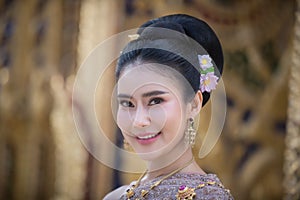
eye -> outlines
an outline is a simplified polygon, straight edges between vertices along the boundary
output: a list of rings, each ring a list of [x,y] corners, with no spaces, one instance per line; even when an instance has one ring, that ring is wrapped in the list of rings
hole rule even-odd
[[[133,103],[127,100],[122,100],[118,103],[122,106],[125,107],[134,107]]]
[[[152,98],[154,99],[150,100],[149,105],[154,105],[162,103],[164,100],[161,98]]]

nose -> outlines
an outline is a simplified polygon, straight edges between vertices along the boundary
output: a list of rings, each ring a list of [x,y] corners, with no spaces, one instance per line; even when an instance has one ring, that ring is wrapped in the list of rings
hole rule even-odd
[[[149,109],[147,109],[142,106],[138,106],[136,110],[135,115],[133,119],[133,126],[136,127],[145,127],[150,125],[151,121],[150,116],[148,110]]]

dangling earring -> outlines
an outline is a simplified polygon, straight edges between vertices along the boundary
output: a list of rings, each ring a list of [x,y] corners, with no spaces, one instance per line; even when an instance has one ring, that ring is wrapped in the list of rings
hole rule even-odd
[[[123,143],[123,148],[128,151],[131,151],[132,153],[133,149],[132,147],[124,138]]]
[[[188,120],[188,124],[185,132],[185,140],[186,144],[187,144],[193,147],[195,143],[196,131],[194,127],[194,120],[193,118],[189,118]]]

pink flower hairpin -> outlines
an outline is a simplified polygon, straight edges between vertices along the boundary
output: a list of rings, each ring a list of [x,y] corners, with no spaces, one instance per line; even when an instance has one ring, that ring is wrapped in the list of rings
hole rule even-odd
[[[210,92],[215,89],[216,89],[217,82],[219,78],[214,74],[214,68],[211,57],[208,55],[198,55],[199,62],[200,66],[200,88],[201,92]]]

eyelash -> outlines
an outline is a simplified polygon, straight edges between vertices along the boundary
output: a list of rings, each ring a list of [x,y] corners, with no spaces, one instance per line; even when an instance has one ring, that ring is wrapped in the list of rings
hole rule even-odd
[[[164,99],[163,98],[159,98],[158,97],[151,99],[148,104],[150,106],[162,103],[163,101],[164,103]],[[133,103],[130,101],[126,100],[122,100],[118,103],[122,106],[125,107],[134,107]],[[152,104],[153,101],[156,101],[156,103]]]
[[[122,106],[125,107],[134,107],[133,106],[132,102],[131,102],[127,100],[122,100],[118,103]],[[127,104],[127,105],[126,106],[126,104]],[[131,106],[130,105],[131,103]]]
[[[154,105],[159,104],[165,101],[164,100],[164,99],[156,97],[156,98],[151,99],[149,103],[150,106],[151,104],[151,102],[155,100],[157,101],[158,99],[159,103],[152,104]]]

